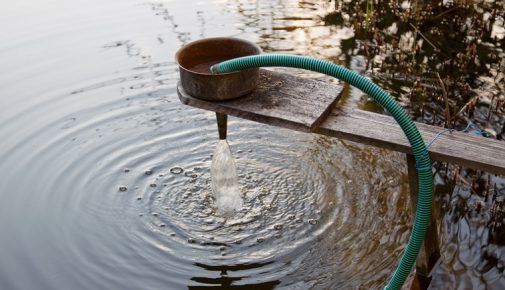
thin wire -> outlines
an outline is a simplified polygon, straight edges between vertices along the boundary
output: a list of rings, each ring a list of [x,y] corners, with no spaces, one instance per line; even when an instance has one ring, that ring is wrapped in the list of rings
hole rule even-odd
[[[459,131],[458,130],[451,128],[446,128],[441,131],[435,135],[432,139],[425,147],[421,156],[416,161],[416,169],[419,171],[429,171],[433,170],[431,165],[422,167],[419,166],[420,161],[428,154],[429,147],[442,135],[447,132],[453,133],[451,132],[455,131]],[[460,131],[461,132],[467,132],[470,128],[475,130],[475,134],[478,135],[485,136],[484,131],[483,131],[479,129],[470,121],[466,127],[466,128]]]

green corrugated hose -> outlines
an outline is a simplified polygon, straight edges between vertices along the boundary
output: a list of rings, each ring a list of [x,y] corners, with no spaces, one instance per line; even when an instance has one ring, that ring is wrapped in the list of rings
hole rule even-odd
[[[419,194],[414,225],[410,237],[409,241],[397,268],[384,289],[400,289],[404,283],[415,262],[426,233],[429,224],[432,201],[432,182],[431,162],[426,150],[425,144],[417,128],[405,110],[385,91],[368,79],[348,69],[326,61],[308,57],[294,55],[272,54],[264,54],[237,58],[219,63],[210,68],[211,73],[226,73],[250,68],[278,66],[300,68],[322,73],[344,81],[366,93],[385,108],[395,119],[403,130],[412,148],[412,152],[416,159],[419,182]]]

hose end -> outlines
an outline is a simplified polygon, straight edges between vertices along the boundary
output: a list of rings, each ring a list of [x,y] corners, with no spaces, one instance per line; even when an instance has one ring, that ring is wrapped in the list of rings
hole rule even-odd
[[[210,68],[210,73],[212,74],[216,74],[220,73],[218,71],[218,64],[214,64],[216,65],[212,65]]]

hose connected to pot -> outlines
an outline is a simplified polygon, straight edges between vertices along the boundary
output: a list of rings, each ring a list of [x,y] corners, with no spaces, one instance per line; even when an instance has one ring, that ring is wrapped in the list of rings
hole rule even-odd
[[[415,262],[426,233],[429,224],[432,202],[432,173],[429,155],[425,153],[426,146],[417,128],[405,110],[386,92],[376,84],[364,77],[348,69],[329,62],[309,57],[283,54],[265,54],[237,58],[225,61],[212,66],[209,71],[214,74],[225,73],[252,68],[278,66],[305,69],[325,74],[344,81],[366,93],[387,110],[396,120],[404,132],[411,146],[413,154],[417,162],[419,185],[419,194],[414,224],[407,246],[395,271],[385,288],[389,290],[395,289],[401,289]]]

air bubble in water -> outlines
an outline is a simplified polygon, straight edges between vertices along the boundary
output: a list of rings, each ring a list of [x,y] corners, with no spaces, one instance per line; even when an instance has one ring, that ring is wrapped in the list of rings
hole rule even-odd
[[[179,167],[174,167],[170,169],[170,172],[173,174],[180,174],[184,171],[183,168]]]
[[[276,230],[282,230],[283,226],[284,225],[277,224],[279,225],[275,225],[274,228]]]
[[[145,171],[145,175],[152,175],[153,173],[154,172],[150,169]]]
[[[315,219],[310,219],[308,222],[310,223],[308,224],[315,225],[317,224],[317,220]]]
[[[150,187],[154,187],[153,188],[157,186],[155,183],[152,183],[151,182]]]
[[[184,175],[191,178],[195,178],[199,176],[195,173],[191,171],[187,171],[183,174],[186,174]]]
[[[127,187],[125,186],[120,186],[119,189],[119,191],[123,192],[127,191]]]
[[[264,238],[257,238],[257,242],[260,243],[264,242]]]

